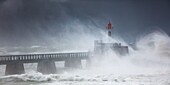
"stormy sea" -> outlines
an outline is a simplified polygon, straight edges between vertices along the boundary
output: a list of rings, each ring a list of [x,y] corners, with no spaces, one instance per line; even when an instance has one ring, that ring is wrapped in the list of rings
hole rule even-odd
[[[57,74],[51,74],[45,75],[36,71],[37,65],[37,63],[34,63],[24,64],[25,69],[26,73],[25,74],[15,75],[11,75],[5,76],[5,65],[1,65],[0,68],[0,85],[170,85],[170,38],[166,33],[162,32],[152,32],[138,39],[133,46],[125,43],[123,40],[116,39],[112,39],[112,41],[116,42],[117,41],[129,46],[129,54],[125,56],[121,57],[116,54],[115,52],[111,51],[106,52],[102,57],[100,60],[97,56],[95,60],[94,58],[90,67],[86,67],[85,62],[86,61],[82,61],[84,64],[82,69],[66,70],[64,67],[64,62],[57,62],[55,63],[58,70]]]

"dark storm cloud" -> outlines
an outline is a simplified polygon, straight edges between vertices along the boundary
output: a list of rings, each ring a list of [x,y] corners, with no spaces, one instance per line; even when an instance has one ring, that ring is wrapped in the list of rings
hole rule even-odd
[[[82,24],[92,24],[97,27],[103,28],[103,31],[106,23],[110,19],[114,24],[115,29],[114,31],[125,39],[130,41],[135,39],[138,34],[141,34],[151,30],[162,29],[166,31],[170,31],[170,4],[169,0],[0,0],[0,36],[1,44],[15,44],[20,43],[19,44],[46,42],[46,38],[51,37],[58,37],[58,34],[63,32],[64,28],[61,27],[75,20],[79,20]],[[93,33],[95,30],[90,28],[86,28],[92,30]]]

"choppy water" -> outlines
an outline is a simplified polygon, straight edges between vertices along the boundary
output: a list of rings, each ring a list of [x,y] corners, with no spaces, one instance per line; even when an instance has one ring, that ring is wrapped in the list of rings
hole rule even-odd
[[[160,73],[142,74],[119,74],[119,75],[112,73],[107,74],[97,73],[89,73],[89,71],[83,71],[85,70],[81,71],[79,72],[81,73],[73,73],[55,74],[43,75],[40,73],[32,72],[34,73],[28,73],[20,75],[5,76],[0,78],[0,85],[114,85],[112,84],[119,85],[142,85],[140,84],[149,85],[169,85],[170,83],[170,79],[169,81],[170,75],[170,73]]]
[[[106,53],[102,59],[94,59],[92,66],[92,67],[72,71],[68,71],[66,70],[63,72],[59,74],[54,74],[44,75],[40,73],[36,72],[36,64],[26,64],[25,66],[26,72],[25,74],[17,75],[3,76],[4,72],[5,66],[0,66],[0,73],[2,76],[0,76],[0,85],[170,85],[170,40],[169,36],[164,33],[158,32],[154,32],[138,40],[136,43],[137,50],[132,50],[134,49],[130,48],[130,54],[127,56],[121,58],[115,54],[116,53],[110,52]],[[63,67],[63,63],[62,62],[60,63],[56,63],[57,67]]]

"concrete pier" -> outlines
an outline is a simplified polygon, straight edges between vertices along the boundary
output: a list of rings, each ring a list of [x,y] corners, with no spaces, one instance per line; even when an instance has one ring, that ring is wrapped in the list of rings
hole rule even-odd
[[[38,62],[37,71],[42,73],[45,74],[53,74],[57,72],[55,64],[55,61],[49,60],[46,60]]]
[[[6,66],[5,76],[6,75],[10,75],[17,74],[21,74],[25,73],[24,67],[23,63],[19,62],[20,63],[14,62],[16,63],[8,63]]]
[[[65,67],[76,69],[77,68],[82,68],[81,60],[87,60],[89,57],[89,52],[73,52],[69,53],[53,53],[37,54],[24,54],[20,55],[22,54],[16,55],[0,55],[0,65],[6,65],[6,68],[5,75],[7,75],[20,74],[25,73],[24,64],[25,63],[38,63],[37,67],[37,71],[42,73],[45,74],[51,74],[59,72],[56,68],[55,63],[55,61],[65,61]]]
[[[66,59],[65,62],[65,67],[68,68],[79,68],[77,69],[82,68],[82,66],[81,59],[77,58],[68,58],[70,59]]]

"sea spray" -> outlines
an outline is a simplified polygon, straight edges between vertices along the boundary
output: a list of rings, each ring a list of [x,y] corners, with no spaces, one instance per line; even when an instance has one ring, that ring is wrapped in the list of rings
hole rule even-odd
[[[159,32],[155,32],[145,36],[138,41],[136,43],[137,50],[135,50],[129,46],[130,50],[129,55],[121,57],[117,55],[114,51],[110,50],[103,55],[102,59],[98,59],[91,68],[87,68],[80,70],[82,69],[71,71],[73,72],[66,71],[62,74],[54,74],[44,75],[40,73],[36,72],[31,72],[24,74],[18,75],[2,76],[0,79],[1,82],[47,82],[43,84],[45,85],[62,84],[68,85],[69,84],[73,84],[78,85],[83,83],[85,85],[92,85],[105,84],[109,85],[119,82],[119,84],[131,84],[131,82],[138,82],[133,85],[149,82],[149,84],[156,84],[169,83],[170,81],[168,81],[170,72],[169,66],[169,53],[168,49],[170,39],[169,38],[166,34]],[[55,83],[50,83],[50,82],[54,82]],[[149,43],[152,42],[151,44]]]

